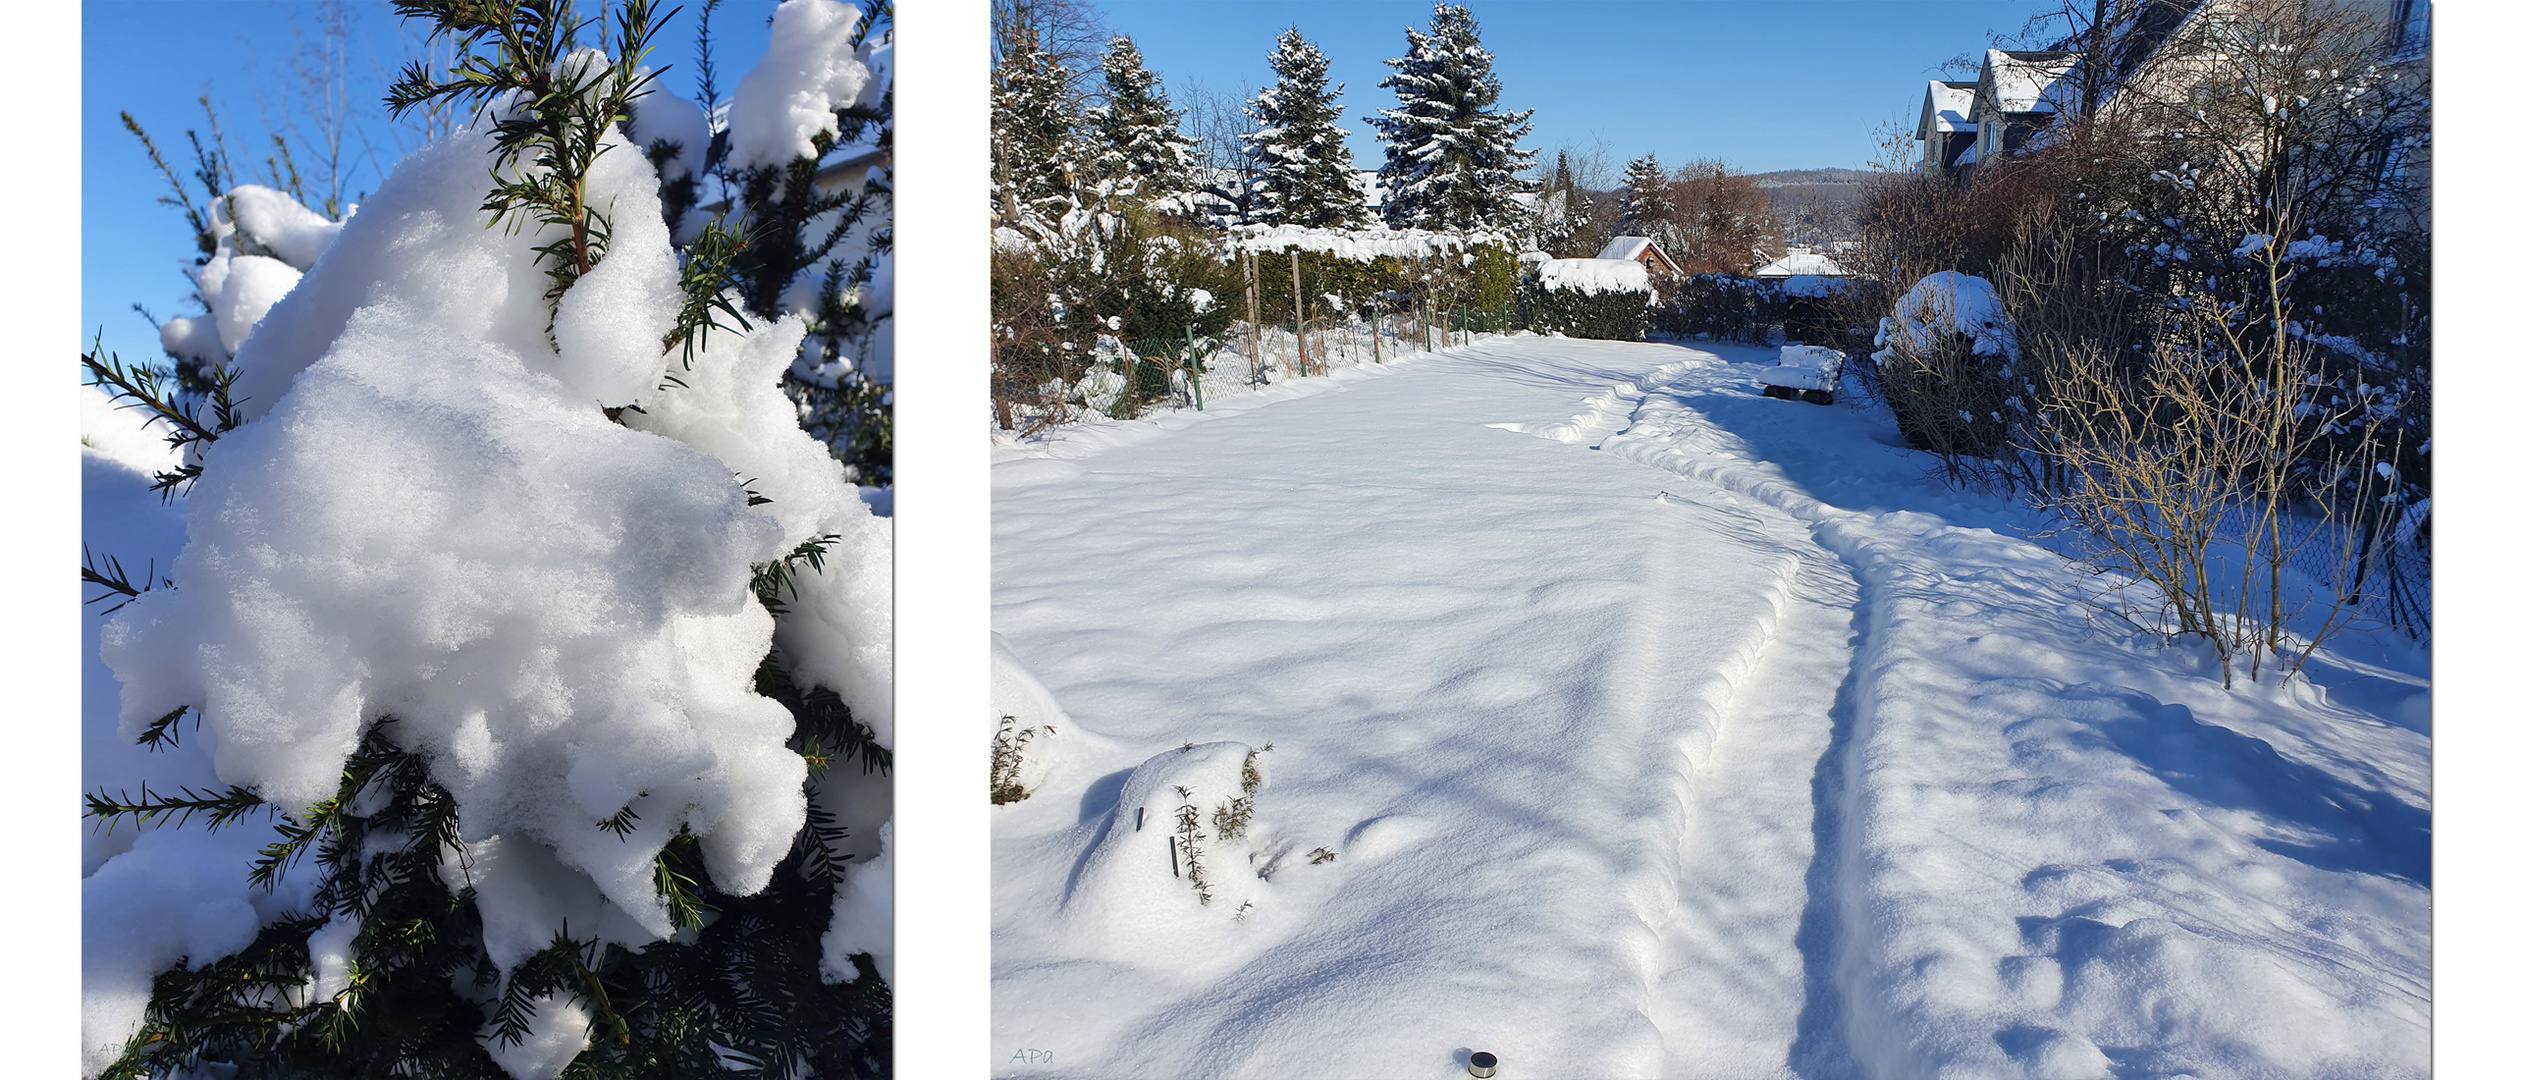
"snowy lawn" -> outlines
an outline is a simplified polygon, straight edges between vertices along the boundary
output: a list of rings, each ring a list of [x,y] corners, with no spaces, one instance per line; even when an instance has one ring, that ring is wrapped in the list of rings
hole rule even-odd
[[[1098,427],[1076,439],[1003,451],[994,476],[995,717],[1053,729],[1028,744],[1034,796],[994,811],[993,1050],[1009,1076],[1461,1077],[1474,1050],[1500,1055],[1499,1076],[2419,1077],[2430,1070],[2428,654],[2381,634],[2347,638],[2299,683],[2220,689],[2215,660],[2154,644],[2083,605],[2095,586],[2024,535],[2042,525],[2003,499],[1948,491],[1877,413],[1759,397],[1774,351],[1516,337],[1302,384],[1198,417]]]

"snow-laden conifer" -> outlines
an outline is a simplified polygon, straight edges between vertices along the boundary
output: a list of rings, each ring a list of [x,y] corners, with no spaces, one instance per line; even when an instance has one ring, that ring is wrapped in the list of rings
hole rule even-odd
[[[1380,172],[1386,222],[1396,228],[1473,229],[1518,227],[1524,212],[1514,196],[1524,189],[1516,175],[1532,163],[1533,153],[1519,149],[1516,142],[1531,131],[1530,112],[1497,111],[1501,88],[1473,17],[1462,6],[1437,5],[1428,34],[1406,28],[1409,49],[1404,57],[1385,61],[1395,71],[1378,85],[1395,90],[1399,105],[1368,118],[1386,147],[1386,161]]]
[[[1559,257],[1584,257],[1595,250],[1580,251],[1581,239],[1594,223],[1594,206],[1590,193],[1580,187],[1569,161],[1568,153],[1564,151],[1557,155],[1555,168],[1546,178],[1538,194],[1532,225],[1532,242],[1536,248]]]
[[[1355,227],[1366,222],[1366,209],[1336,104],[1344,87],[1327,85],[1327,59],[1293,27],[1283,33],[1269,59],[1279,81],[1257,93],[1244,109],[1259,129],[1243,137],[1258,175],[1248,219],[1254,224],[1333,228]]]
[[[1115,195],[1159,206],[1170,206],[1193,190],[1194,143],[1179,131],[1181,114],[1170,105],[1160,78],[1145,68],[1141,54],[1128,36],[1117,35],[1110,40],[1102,65],[1107,90],[1105,104],[1088,110],[1086,120],[1099,145],[1093,174]]]
[[[1015,223],[1031,217],[1056,221],[1077,202],[1077,190],[1086,177],[1084,144],[1072,120],[1079,113],[1067,70],[1059,58],[1023,38],[1009,48],[994,71],[991,100],[992,219],[997,223]]]
[[[121,737],[166,760],[89,792],[88,815],[136,840],[106,849],[85,884],[84,1070],[91,1075],[684,1075],[860,1075],[885,1066],[891,899],[884,844],[892,725],[890,534],[779,388],[809,325],[745,307],[732,256],[746,241],[712,222],[689,246],[674,245],[657,169],[623,127],[649,86],[641,56],[655,19],[644,0],[618,7],[605,54],[570,43],[595,37],[561,0],[408,2],[399,8],[465,47],[455,79],[409,70],[389,104],[452,103],[474,119],[398,165],[356,217],[323,231],[287,206],[233,214],[237,258],[307,239],[305,275],[246,326],[206,414],[158,395],[113,357],[85,356],[97,382],[186,433],[185,544],[161,581],[90,575],[127,602],[100,631],[100,656],[121,682]],[[856,10],[827,0],[786,0],[775,24],[833,31],[787,36],[789,73],[853,99],[866,84]],[[801,117],[782,93],[747,122],[827,147],[836,99]]]
[[[1625,170],[1619,229],[1621,235],[1646,236],[1671,245],[1677,214],[1672,185],[1666,172],[1651,154],[1631,161]]]

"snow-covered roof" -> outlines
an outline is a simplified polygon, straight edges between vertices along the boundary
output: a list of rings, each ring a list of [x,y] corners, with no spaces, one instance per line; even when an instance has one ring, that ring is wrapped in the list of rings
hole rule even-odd
[[[1848,271],[1825,255],[1801,248],[1792,248],[1789,253],[1768,263],[1754,271],[1753,276],[1759,278],[1783,278],[1797,276],[1847,276]]]
[[[2076,63],[2077,54],[2064,51],[2016,51],[1992,49],[1987,52],[1981,79],[1977,83],[1977,95],[1988,94],[1990,100],[1980,103],[1991,111],[2001,113],[2055,113],[2061,81]]]
[[[1976,83],[1930,80],[1927,85],[1921,119],[1916,132],[1916,138],[1927,139],[1934,133],[1971,132],[1977,129],[1971,117]]]
[[[1613,237],[1596,258],[1603,259],[1637,260],[1643,252],[1653,245],[1649,238],[1634,236]]]
[[[1667,272],[1680,272],[1680,265],[1650,238],[1634,236],[1613,237],[1597,257],[1601,259],[1621,259],[1635,261],[1649,267]]]

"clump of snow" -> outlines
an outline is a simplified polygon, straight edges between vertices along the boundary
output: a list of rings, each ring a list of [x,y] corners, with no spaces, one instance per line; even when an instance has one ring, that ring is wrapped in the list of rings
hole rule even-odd
[[[1538,268],[1538,282],[1544,289],[1556,291],[1574,291],[1589,295],[1608,293],[1649,293],[1651,289],[1647,266],[1632,260],[1594,258],[1590,259],[1556,259],[1541,263]]]
[[[343,227],[343,222],[330,220],[280,191],[257,185],[239,185],[212,203],[213,233],[225,240],[235,235],[229,246],[238,252],[268,255],[301,272],[310,269]]]
[[[187,956],[197,963],[230,955],[251,943],[261,922],[255,905],[245,894],[241,878],[268,834],[237,827],[204,837],[165,829],[146,832],[126,852],[106,862],[82,882],[82,1041],[83,1075],[93,1076],[114,1061],[143,1020],[155,975]]]
[[[361,920],[355,915],[338,914],[309,936],[307,943],[314,972],[311,990],[312,1001],[332,1000],[349,988],[354,942],[361,927]]]
[[[833,920],[822,940],[821,975],[826,982],[845,982],[857,976],[849,957],[862,953],[870,955],[880,977],[892,984],[894,906],[892,821],[887,822],[878,829],[881,848],[876,858],[854,865],[835,892]]]
[[[778,645],[803,683],[832,689],[884,745],[893,745],[892,624],[892,539],[890,522],[874,515],[825,446],[798,428],[795,407],[779,388],[779,376],[797,354],[806,329],[797,317],[786,317],[770,326],[746,331],[713,330],[688,371],[677,361],[671,370],[684,385],[655,390],[624,421],[635,429],[664,435],[710,455],[730,474],[748,478],[750,490],[771,501],[758,509],[778,523],[776,549],[785,554],[818,537],[832,537],[822,572],[800,568],[796,594],[778,628]]]
[[[210,305],[220,345],[233,355],[271,307],[296,285],[301,273],[280,260],[259,255],[238,255],[221,252],[196,271],[195,278],[201,297]]]
[[[558,336],[562,327],[542,298],[550,284],[532,249],[559,236],[548,229],[487,227],[479,208],[490,188],[488,131],[467,131],[416,153],[400,164],[360,214],[347,221],[328,254],[326,270],[301,283],[272,307],[237,353],[239,414],[250,421],[272,409],[297,376],[336,343],[355,312],[389,302],[461,334],[508,345],[528,369],[547,378],[585,380],[600,405],[621,406],[652,390],[663,368],[663,328],[640,349],[602,357],[578,348],[556,353],[545,333],[549,322]],[[672,263],[672,254],[640,251],[664,234],[634,220],[658,217],[654,176],[639,155],[609,136],[620,151],[598,154],[590,173],[590,206],[630,232],[617,237],[592,277],[618,257],[646,265],[635,279]],[[637,335],[584,325],[627,299],[619,290],[600,287],[589,299],[570,302],[568,345],[629,344]],[[657,296],[661,283],[624,282]],[[646,327],[658,327],[653,314],[631,315]]]
[[[742,169],[784,165],[797,158],[814,154],[813,136],[838,130],[834,111],[860,103],[873,74],[850,44],[860,18],[859,8],[826,0],[785,0],[774,14],[769,48],[758,65],[740,80],[727,111],[731,168]]]
[[[1891,362],[1899,349],[1915,356],[1932,354],[1950,337],[1960,335],[1970,339],[1974,356],[2004,356],[2013,360],[2019,356],[2013,329],[2001,305],[1995,288],[1985,279],[1953,271],[1941,271],[1927,275],[1897,301],[1893,313],[1882,320],[1875,342],[1880,349],[1873,358],[1881,363]]]
[[[1783,294],[1793,297],[1822,299],[1828,297],[1837,291],[1850,285],[1852,279],[1846,277],[1828,276],[1812,274],[1795,274],[1780,280],[1779,285]]]
[[[225,361],[229,354],[219,335],[217,318],[213,315],[170,317],[159,326],[160,346],[170,356],[205,366],[213,366]]]

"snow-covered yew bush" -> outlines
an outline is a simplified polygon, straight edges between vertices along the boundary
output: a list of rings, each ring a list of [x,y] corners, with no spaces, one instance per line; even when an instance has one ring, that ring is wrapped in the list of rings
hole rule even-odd
[[[1966,460],[1996,457],[2010,447],[2010,429],[2021,419],[2033,390],[2015,366],[2019,352],[2014,332],[1990,280],[1954,271],[1941,271],[1925,275],[1897,300],[1890,315],[1881,320],[1872,356],[1881,394],[1908,445],[1941,455],[1952,472],[1971,469]]]
[[[632,114],[678,117],[639,64],[654,21],[645,2],[618,8],[611,56],[567,47],[578,24],[562,2],[400,4],[471,48],[460,80],[410,73],[391,99],[399,108],[442,98],[475,109],[472,122],[400,163],[355,217],[333,224],[266,189],[240,188],[218,203],[219,247],[196,277],[213,311],[170,337],[220,374],[219,425],[180,433],[195,451],[173,588],[138,589],[100,632],[100,656],[121,682],[119,738],[182,755],[195,771],[88,796],[99,827],[153,827],[87,879],[86,1073],[139,1076],[232,1067],[241,1075],[862,1075],[886,1070],[891,937],[891,534],[780,386],[811,325],[740,299],[729,258],[747,239],[714,223],[677,247],[657,164],[622,128]],[[859,67],[858,11],[826,0],[788,0],[776,18],[776,70]],[[828,150],[836,97],[741,92],[728,122],[765,130],[824,126],[805,148]],[[192,416],[116,363],[90,359],[101,383],[180,429]]]

